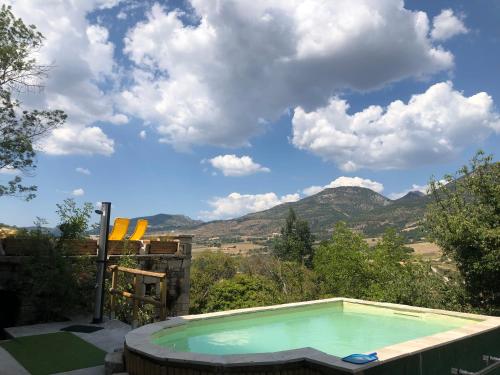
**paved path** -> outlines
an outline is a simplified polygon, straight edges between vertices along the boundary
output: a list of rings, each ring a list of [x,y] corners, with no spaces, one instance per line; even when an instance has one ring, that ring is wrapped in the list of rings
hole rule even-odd
[[[116,350],[123,349],[124,337],[131,329],[129,325],[117,320],[106,320],[101,324],[96,324],[104,329],[90,333],[71,332],[86,341],[98,347],[108,353]],[[23,326],[6,328],[5,331],[14,338],[19,337],[36,335],[57,332],[62,328],[72,325],[90,325],[90,318],[80,317],[65,322],[47,323],[27,326]],[[31,375],[7,352],[0,348],[0,375]],[[56,375],[104,375],[104,366],[96,366],[98,367],[87,368],[61,373]]]
[[[130,326],[118,320],[107,320],[101,324],[94,325],[105,328],[92,333],[87,333],[71,332],[86,341],[100,348],[106,352],[112,352],[118,349],[122,349],[125,335],[131,330]],[[88,318],[75,318],[74,320],[63,322],[48,323],[32,325],[6,328],[5,331],[14,338],[17,337],[29,336],[57,332],[62,328],[72,325],[91,325]]]
[[[105,370],[104,366],[98,366],[96,367],[86,368],[72,371],[59,373],[53,375],[103,375],[105,374]]]
[[[30,375],[30,373],[13,358],[7,351],[0,347],[0,375]]]

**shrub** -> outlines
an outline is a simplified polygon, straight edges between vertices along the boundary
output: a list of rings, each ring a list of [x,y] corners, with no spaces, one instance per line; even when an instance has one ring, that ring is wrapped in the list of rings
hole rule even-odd
[[[434,202],[429,206],[426,217],[426,226],[431,238],[449,255],[456,261],[459,270],[464,280],[467,293],[471,302],[476,306],[486,309],[500,309],[500,162],[492,162],[492,156],[485,156],[483,152],[478,152],[469,165],[462,167],[455,176],[446,175],[444,181],[430,180],[430,192]]]
[[[280,302],[276,297],[277,294],[273,284],[270,280],[260,276],[254,276],[243,274],[238,274],[230,279],[221,280],[214,285],[208,297],[206,308],[209,311],[217,311],[244,308],[275,304]]]

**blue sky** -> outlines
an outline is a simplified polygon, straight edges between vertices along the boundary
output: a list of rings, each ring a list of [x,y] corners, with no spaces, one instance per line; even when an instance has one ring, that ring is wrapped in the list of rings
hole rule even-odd
[[[393,199],[410,190],[424,190],[430,176],[456,171],[480,148],[494,155],[499,147],[500,2],[490,2],[366,0],[329,2],[315,1],[191,1],[142,2],[110,0],[45,2],[26,0],[12,2],[15,14],[36,25],[47,38],[38,60],[55,65],[42,93],[21,97],[26,106],[64,109],[69,117],[66,125],[40,142],[36,174],[24,180],[39,187],[37,198],[27,203],[17,198],[0,198],[0,222],[22,226],[31,224],[36,216],[47,218],[52,226],[56,224],[55,204],[71,196],[79,202],[111,201],[113,215],[131,217],[161,213],[179,213],[204,220],[227,218],[305,197],[327,186],[357,185],[369,187]],[[0,171],[0,182],[12,177],[13,171]]]

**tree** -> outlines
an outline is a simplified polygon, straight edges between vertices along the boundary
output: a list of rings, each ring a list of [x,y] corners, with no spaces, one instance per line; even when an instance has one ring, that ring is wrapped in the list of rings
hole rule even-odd
[[[215,284],[220,281],[232,278],[237,273],[237,263],[234,258],[221,252],[211,252],[207,251],[195,258],[192,263],[190,277],[191,281],[190,298],[190,311],[193,313],[208,312],[207,307],[207,302],[210,294]]]
[[[78,207],[74,199],[70,198],[64,200],[62,204],[57,204],[56,214],[57,213],[60,221],[59,228],[61,232],[60,240],[75,239],[85,238],[87,232],[90,228],[90,221],[93,210],[93,204],[88,202],[84,203],[82,207]]]
[[[307,221],[298,219],[293,209],[290,208],[286,220],[285,225],[281,230],[281,236],[274,241],[273,251],[274,255],[281,260],[293,261],[301,263],[309,267],[312,265],[313,251],[313,237],[310,231],[309,225]]]
[[[429,206],[426,215],[426,227],[431,238],[449,255],[456,261],[459,270],[465,282],[466,289],[472,303],[477,306],[484,307],[498,307],[500,303],[500,169],[500,162],[493,162],[492,156],[485,156],[484,152],[480,151],[471,159],[470,166],[463,166],[454,176],[446,175],[443,181],[430,180],[430,191],[433,201]]]
[[[241,258],[240,263],[240,271],[245,274],[262,276],[272,281],[276,290],[279,292],[279,299],[284,303],[311,300],[318,298],[319,289],[316,275],[314,271],[297,262],[287,261],[282,261],[271,255],[261,255],[246,256]]]
[[[392,229],[388,229],[377,244],[372,249],[368,246],[362,236],[350,230],[345,223],[341,222],[336,225],[332,239],[321,244],[315,253],[314,268],[319,278],[320,286],[324,295],[357,298],[435,308],[467,309],[463,301],[459,280],[447,280],[441,275],[433,270],[429,262],[410,256],[410,249],[405,246],[403,238]]]
[[[255,275],[253,276],[245,274],[238,274],[230,279],[221,280],[214,285],[208,298],[207,307],[207,311],[218,311],[253,307],[270,305],[280,303],[280,301],[277,297],[277,292],[274,288],[273,283],[269,280],[263,277]]]
[[[9,170],[21,174],[28,175],[33,172],[36,167],[36,152],[34,144],[50,131],[62,125],[66,119],[64,112],[59,110],[27,110],[22,108],[20,101],[13,99],[13,93],[18,93],[35,88],[41,88],[41,79],[46,76],[49,67],[38,65],[33,55],[43,44],[43,35],[37,31],[35,25],[25,25],[21,19],[15,17],[10,6],[2,5],[0,12],[0,169]],[[0,184],[0,196],[22,196],[27,200],[34,198],[37,186],[23,186],[21,175],[17,175],[5,184]]]
[[[368,257],[368,246],[361,235],[350,230],[344,222],[338,222],[335,226],[331,240],[323,242],[318,248],[315,253],[314,260],[314,269],[320,279],[321,288],[323,293],[328,295],[358,298],[363,298],[370,282],[367,257]]]

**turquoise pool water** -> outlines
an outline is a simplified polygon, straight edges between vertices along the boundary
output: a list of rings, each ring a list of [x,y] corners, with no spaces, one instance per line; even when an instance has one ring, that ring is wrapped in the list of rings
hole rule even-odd
[[[343,356],[354,353],[369,352],[382,347],[433,334],[474,323],[474,320],[465,319],[435,314],[425,314],[380,308],[352,303],[333,302],[292,308],[283,308],[271,311],[250,313],[218,318],[191,321],[183,326],[165,329],[153,335],[152,342],[178,352],[191,352],[220,355],[229,354],[264,353],[309,347],[337,356]]]

